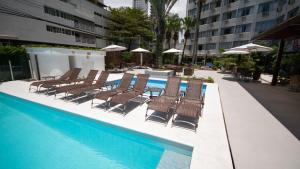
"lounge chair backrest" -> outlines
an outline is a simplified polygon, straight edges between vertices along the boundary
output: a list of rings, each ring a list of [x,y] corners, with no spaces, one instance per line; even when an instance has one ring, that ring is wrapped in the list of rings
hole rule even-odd
[[[103,87],[105,83],[106,82],[109,75],[109,72],[107,71],[102,71],[96,82],[96,84],[100,86],[101,87]]]
[[[193,79],[189,80],[189,81],[187,85],[186,94],[185,98],[190,99],[201,99],[202,92],[202,88],[203,82],[201,79]]]
[[[124,74],[118,87],[117,86],[117,90],[123,91],[127,90],[131,83],[132,79],[134,75],[133,74],[125,73]]]
[[[173,97],[177,97],[179,95],[179,91],[181,82],[181,79],[178,77],[168,77],[168,79],[165,89],[164,95],[166,96]]]
[[[90,70],[87,76],[84,80],[83,83],[86,84],[92,84],[98,72],[98,70]]]
[[[58,80],[65,80],[69,78],[72,73],[73,69],[71,69],[69,70],[57,79]]]
[[[71,73],[68,79],[66,80],[72,80],[70,81],[75,80],[76,80],[81,70],[81,68],[72,68],[71,71]]]
[[[144,93],[144,91],[146,87],[149,77],[149,74],[138,74],[137,77],[135,84],[133,88],[134,91],[138,93],[142,93],[140,94]]]

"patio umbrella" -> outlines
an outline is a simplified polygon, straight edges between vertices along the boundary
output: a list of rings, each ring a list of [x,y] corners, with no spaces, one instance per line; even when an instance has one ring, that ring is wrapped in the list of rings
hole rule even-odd
[[[182,53],[182,50],[174,49],[176,48],[173,48],[169,49],[163,52],[165,54],[169,54],[173,53],[174,55],[177,54]],[[173,57],[173,59],[174,59],[174,58]],[[178,60],[179,62],[179,59]]]
[[[232,48],[229,50],[245,50],[251,52],[269,52],[273,50],[272,48],[256,44],[252,43],[250,43],[248,44]]]
[[[114,45],[110,45],[108,46],[101,49],[99,49],[107,52],[113,52],[113,59],[115,56],[115,52],[120,51],[126,50],[127,48],[122,46]]]
[[[182,50],[174,49],[176,48],[173,48],[169,49],[163,52],[164,53],[182,53]]]
[[[140,66],[142,66],[143,60],[143,53],[150,53],[150,51],[142,48],[136,48],[138,49],[131,50],[131,52],[138,53],[140,53]]]
[[[227,51],[222,53],[222,55],[244,55],[249,54],[251,53],[247,51],[237,50],[229,50]]]
[[[122,51],[127,49],[127,48],[122,46],[114,45],[110,45],[101,49],[102,50],[107,52]]]

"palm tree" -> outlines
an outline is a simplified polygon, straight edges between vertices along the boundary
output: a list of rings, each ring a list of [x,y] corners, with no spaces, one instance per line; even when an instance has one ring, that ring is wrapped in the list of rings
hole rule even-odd
[[[179,33],[181,26],[181,20],[177,14],[173,16],[173,25],[172,23],[173,27],[173,36],[174,44],[174,48],[176,48],[176,44],[179,38]]]
[[[162,56],[163,44],[162,46],[165,36],[165,23],[166,25],[165,19],[174,5],[177,1],[178,0],[144,0],[147,2],[149,1],[151,5],[155,19],[156,23],[156,42],[155,46],[156,64],[157,66],[161,66],[162,64]]]
[[[171,39],[175,40],[174,41],[174,48],[176,48],[176,43],[178,40],[178,35],[181,25],[181,21],[178,15],[176,14],[168,16],[167,15],[166,22],[166,39],[168,46],[168,48],[171,48]],[[172,35],[173,33],[173,37]]]
[[[196,0],[195,2],[197,6],[197,11],[196,22],[195,27],[196,25],[194,40],[193,48],[192,63],[193,65],[195,62],[197,57],[198,45],[199,29],[201,17],[201,13],[203,4],[207,1],[205,0]]]
[[[182,57],[184,57],[184,56],[186,45],[187,40],[190,38],[190,29],[194,27],[195,25],[195,20],[193,18],[189,17],[186,17],[182,19],[182,22],[183,28],[181,29],[185,30],[184,35],[184,43]]]
[[[165,36],[166,38],[166,42],[168,46],[168,49],[170,49],[171,45],[172,32],[173,28],[173,23],[172,18],[171,16],[167,16],[166,21],[166,31]]]

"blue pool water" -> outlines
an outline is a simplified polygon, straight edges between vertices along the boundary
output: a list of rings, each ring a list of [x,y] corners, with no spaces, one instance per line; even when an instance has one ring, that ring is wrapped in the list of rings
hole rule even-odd
[[[161,164],[162,159],[170,159],[176,161],[173,157],[165,157],[165,154],[171,154],[186,160],[179,163],[186,163],[188,168],[190,162],[192,151],[191,147],[181,145],[154,137],[100,122],[42,105],[11,96],[0,92],[0,168],[7,169],[105,169],[154,169]]]
[[[163,88],[161,89],[165,88],[166,85],[166,81],[162,80],[153,79],[149,79],[147,83],[147,87],[154,87]],[[180,86],[180,90],[183,91],[185,91],[187,86],[187,83],[186,82],[182,82]],[[206,85],[204,84],[202,88],[202,94],[205,94],[206,89]],[[132,79],[134,80],[130,83],[133,85],[134,84],[136,79]],[[119,80],[114,81],[117,83],[118,83],[121,81]],[[157,93],[153,94],[156,95],[157,95]],[[148,93],[149,95],[149,92]]]

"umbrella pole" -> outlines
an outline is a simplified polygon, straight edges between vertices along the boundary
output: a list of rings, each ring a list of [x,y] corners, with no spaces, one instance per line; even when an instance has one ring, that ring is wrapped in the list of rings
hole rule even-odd
[[[143,64],[143,55],[144,54],[140,53],[140,64],[141,68]]]

